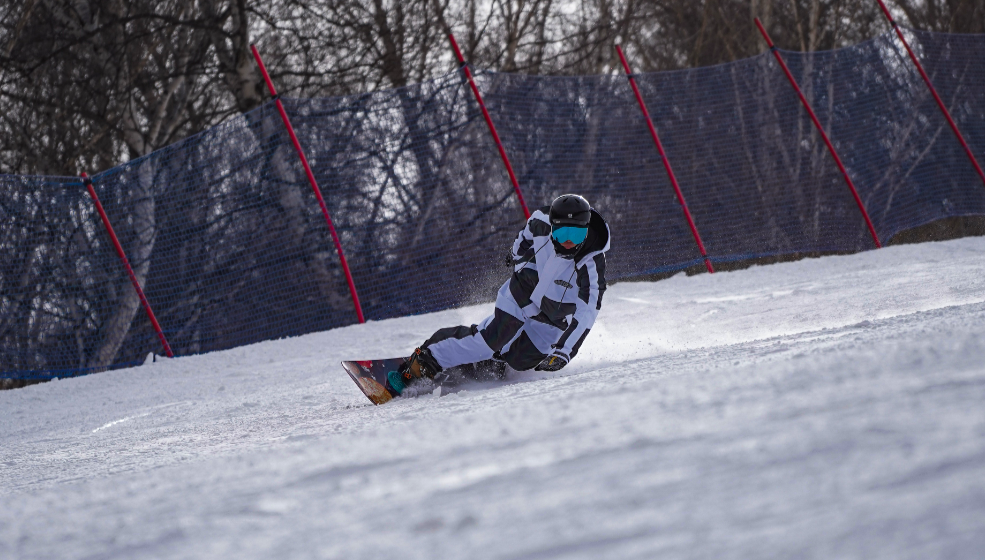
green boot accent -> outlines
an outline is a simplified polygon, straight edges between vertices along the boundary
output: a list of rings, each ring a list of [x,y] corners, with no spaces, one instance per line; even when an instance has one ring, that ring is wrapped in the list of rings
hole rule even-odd
[[[406,386],[404,382],[403,377],[399,371],[390,371],[387,375],[387,384],[389,388],[399,396],[405,388]]]

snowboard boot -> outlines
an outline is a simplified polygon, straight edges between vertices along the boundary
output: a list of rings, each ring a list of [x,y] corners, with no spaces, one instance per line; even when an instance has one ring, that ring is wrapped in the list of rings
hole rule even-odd
[[[417,348],[411,356],[405,360],[397,370],[388,372],[386,388],[393,396],[398,396],[413,382],[423,377],[432,379],[443,370],[427,348]]]
[[[399,370],[388,372],[385,387],[392,397],[400,396],[410,381],[405,382],[402,374]],[[404,369],[403,364],[400,369]]]
[[[427,377],[433,380],[436,374],[441,372],[443,369],[431,353],[429,348],[416,348],[414,352],[407,360],[407,370],[414,378]]]

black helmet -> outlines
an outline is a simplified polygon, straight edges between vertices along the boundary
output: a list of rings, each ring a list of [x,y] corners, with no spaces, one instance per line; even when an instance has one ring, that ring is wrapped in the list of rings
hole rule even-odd
[[[572,194],[565,194],[556,198],[552,203],[550,209],[549,216],[552,228],[561,227],[565,225],[579,227],[587,227],[591,218],[590,212],[591,208],[587,200],[583,196]]]
[[[555,199],[551,205],[549,215],[552,231],[551,239],[557,255],[566,258],[572,258],[584,244],[587,239],[587,230],[591,217],[591,208],[586,198],[573,194],[564,194]],[[567,240],[571,240],[575,245],[570,248],[566,248],[561,244]],[[564,236],[559,241],[558,236]],[[565,231],[558,231],[565,227]]]

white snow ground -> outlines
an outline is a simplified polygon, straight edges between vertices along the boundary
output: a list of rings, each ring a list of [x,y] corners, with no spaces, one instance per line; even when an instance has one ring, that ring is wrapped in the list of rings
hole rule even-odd
[[[496,388],[370,405],[337,364],[341,359],[383,357],[407,352],[438,327],[479,321],[492,305],[373,323],[0,393],[0,559],[111,558],[715,558],[985,558],[985,238],[969,238],[687,278],[681,275],[659,283],[619,283],[607,292],[599,322],[575,362],[557,375]]]

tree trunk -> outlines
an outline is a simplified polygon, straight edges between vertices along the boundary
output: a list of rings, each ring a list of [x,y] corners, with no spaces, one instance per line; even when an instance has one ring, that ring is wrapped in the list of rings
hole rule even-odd
[[[133,202],[132,211],[135,229],[137,234],[128,256],[139,285],[143,290],[150,267],[150,256],[153,250],[156,235],[155,202],[152,191],[154,182],[155,167],[151,158],[142,163],[138,173],[139,178],[132,197]],[[123,290],[116,310],[103,326],[101,343],[89,361],[88,366],[101,371],[113,363],[127,335],[141,303],[136,290],[131,287]],[[121,275],[126,276],[121,262]]]

